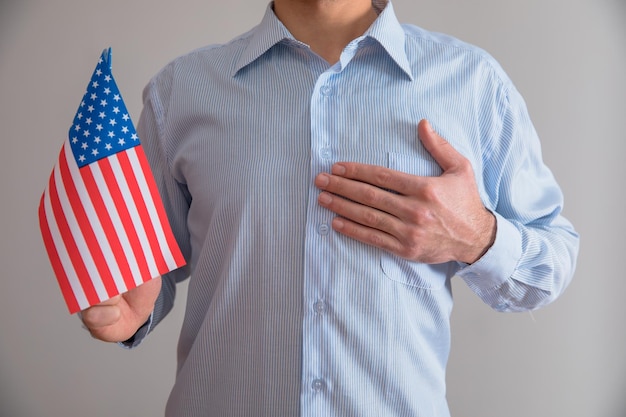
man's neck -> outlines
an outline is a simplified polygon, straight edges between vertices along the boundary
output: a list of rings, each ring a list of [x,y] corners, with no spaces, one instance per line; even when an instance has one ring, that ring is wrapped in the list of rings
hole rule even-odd
[[[274,0],[274,11],[276,15],[296,39],[310,46],[312,50],[331,64],[338,61],[342,51],[349,42],[363,34],[378,16],[372,7],[371,0]]]

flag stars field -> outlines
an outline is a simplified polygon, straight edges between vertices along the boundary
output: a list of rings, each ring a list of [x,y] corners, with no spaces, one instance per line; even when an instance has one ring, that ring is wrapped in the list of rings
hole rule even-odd
[[[74,136],[70,142],[74,152],[78,152],[77,159],[80,165],[86,165],[100,158],[106,157],[119,151],[128,146],[135,146],[138,142],[133,128],[129,128],[128,124],[130,118],[115,83],[111,83],[112,77],[99,67],[94,73],[94,79],[89,84],[83,99],[80,104],[81,110],[75,116],[72,129],[76,132],[82,132],[82,136],[88,141],[80,141]],[[103,144],[100,136],[96,136],[91,140],[94,118],[83,113],[85,110],[90,113],[95,113],[99,108],[97,118],[106,123],[108,127],[106,136],[111,140]],[[95,123],[95,130],[99,132],[104,130],[103,122]],[[100,60],[98,66],[105,65]],[[100,97],[109,97],[110,99]]]

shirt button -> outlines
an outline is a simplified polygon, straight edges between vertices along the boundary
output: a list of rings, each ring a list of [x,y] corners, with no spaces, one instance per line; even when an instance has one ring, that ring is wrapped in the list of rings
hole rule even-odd
[[[329,96],[333,94],[333,90],[331,86],[325,85],[320,88],[320,93],[324,96]]]
[[[332,155],[332,152],[330,148],[326,147],[325,147],[321,149],[320,150],[320,156],[324,159],[330,159]]]
[[[329,234],[328,233],[330,232],[330,228],[328,224],[323,224],[319,225],[317,230],[319,234],[324,236]]]
[[[325,382],[321,379],[314,379],[311,384],[311,388],[312,388],[314,392],[318,392],[322,391],[325,387]]]
[[[313,307],[316,313],[321,314],[325,313],[327,306],[325,302],[321,300],[317,300],[313,305]]]

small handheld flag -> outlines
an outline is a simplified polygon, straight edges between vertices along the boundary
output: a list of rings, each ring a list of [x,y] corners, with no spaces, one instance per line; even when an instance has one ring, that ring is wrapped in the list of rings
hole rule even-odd
[[[39,222],[44,244],[67,306],[72,314],[134,288],[146,281],[184,265],[185,261],[175,240],[145,154],[125,105],[111,72],[111,48],[103,51],[81,102],[39,205]]]

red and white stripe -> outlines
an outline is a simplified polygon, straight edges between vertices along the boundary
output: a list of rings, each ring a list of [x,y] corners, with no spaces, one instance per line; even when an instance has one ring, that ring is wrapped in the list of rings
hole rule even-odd
[[[76,164],[67,139],[42,197],[39,209],[40,228],[48,254],[70,312],[74,313],[127,291],[150,279],[182,266],[185,262],[172,233],[145,155],[141,146],[136,146],[80,168]]]

